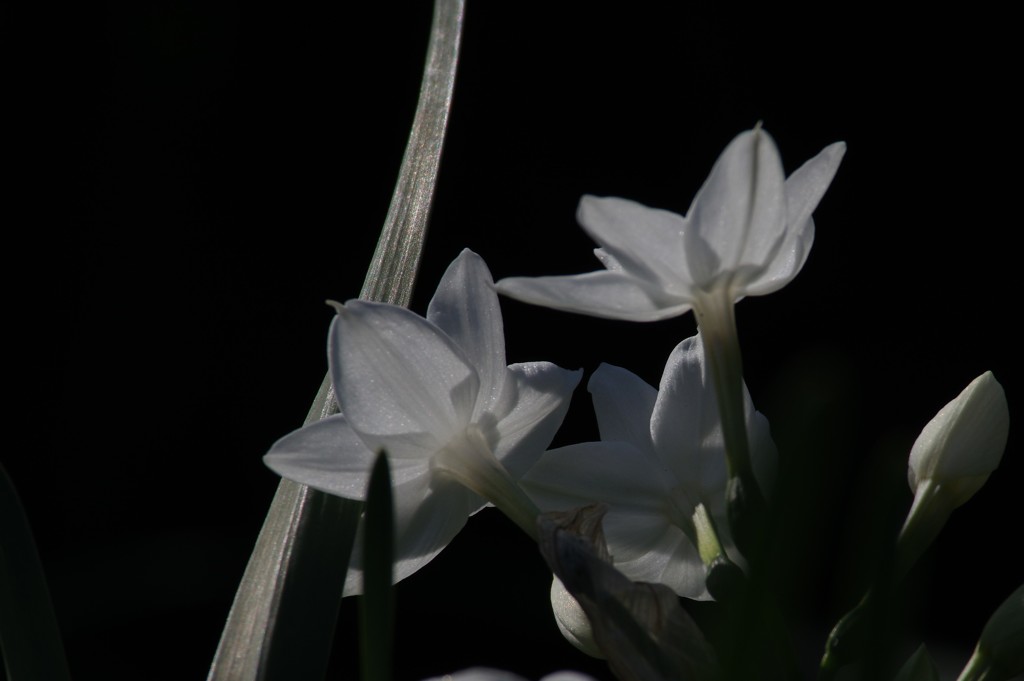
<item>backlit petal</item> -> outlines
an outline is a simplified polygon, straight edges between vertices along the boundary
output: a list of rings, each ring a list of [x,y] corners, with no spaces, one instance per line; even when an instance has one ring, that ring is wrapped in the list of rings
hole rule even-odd
[[[617,265],[639,279],[647,281],[674,294],[685,294],[690,281],[683,252],[683,233],[687,225],[685,217],[665,210],[651,208],[630,200],[614,197],[599,197],[586,195],[581,198],[577,213],[578,222],[612,259]]]
[[[671,299],[665,295],[660,295],[657,299],[637,281],[624,272],[608,271],[598,271],[579,275],[528,278],[524,277],[505,278],[496,283],[498,292],[524,302],[561,310],[605,318],[635,321],[654,321],[680,315],[691,308],[688,298]]]
[[[376,435],[410,433],[428,433],[435,436],[437,449],[469,422],[478,392],[478,375],[461,350],[444,334],[426,320],[403,308],[356,300],[341,306],[331,326],[328,343],[330,369],[341,410],[357,432]]]
[[[843,141],[829,145],[813,158],[807,161],[786,179],[784,188],[786,196],[788,219],[791,228],[801,228],[810,217],[833,180],[847,147]]]
[[[680,530],[671,524],[662,509],[653,505],[649,508],[617,506],[609,509],[603,519],[603,528],[608,547],[616,565],[627,564],[642,559],[649,554],[661,552],[660,548],[665,541],[667,534],[676,537],[682,534]],[[652,574],[640,575],[627,575],[641,581],[654,581]]]
[[[646,547],[646,550],[635,558],[616,561],[616,567],[633,581],[644,581],[664,584],[681,596],[697,600],[707,600],[711,598],[705,587],[705,570],[697,550],[681,530],[673,526],[665,526],[654,542]],[[611,531],[616,538],[620,535],[625,537],[643,528],[631,528],[625,524],[621,527],[616,527]],[[608,538],[611,549],[612,539]]]
[[[498,440],[495,449],[495,455],[515,479],[519,479],[537,460],[551,442],[564,417],[570,403],[570,398],[582,375],[582,370],[570,371],[547,362],[531,362],[508,366],[509,379],[515,381],[517,389],[517,399],[514,408],[497,423]]]
[[[716,397],[708,381],[700,335],[683,340],[673,351],[666,363],[650,425],[656,451],[670,468],[693,502],[707,498],[707,490],[724,489],[726,477],[726,462]]]
[[[744,295],[757,296],[772,293],[788,284],[799,272],[805,263],[813,243],[815,232],[815,225],[812,218],[808,218],[801,227],[791,229],[767,269],[758,272],[753,280],[743,286],[742,291]]]
[[[465,524],[469,515],[482,505],[479,498],[458,484],[448,480],[433,478],[429,475],[423,475],[393,486],[393,496],[395,507],[395,563],[393,567],[393,582],[397,583],[414,573],[428,563],[449,544]],[[362,594],[362,557],[364,538],[364,526],[360,522],[344,590],[344,596]]]
[[[565,510],[595,502],[606,502],[613,510],[617,507],[659,510],[668,492],[665,471],[649,452],[645,452],[629,443],[603,441],[576,444],[551,450],[545,453],[523,478],[522,486],[541,508],[548,510]]]
[[[689,224],[685,235],[684,246],[693,281],[698,284],[708,284],[724,274],[735,272],[742,267],[759,269],[767,266],[772,255],[777,252],[785,235],[787,217],[783,170],[775,143],[765,131],[755,128],[736,137],[719,157],[707,179],[692,202],[688,215]]]
[[[624,441],[645,449],[651,449],[653,445],[651,439],[651,416],[657,397],[657,390],[629,371],[603,362],[593,374],[588,384],[588,389],[591,394],[601,439],[605,441]]]
[[[477,412],[489,409],[500,397],[506,375],[505,345],[501,312],[490,272],[481,257],[466,248],[448,267],[429,305],[426,318],[450,337],[461,349],[470,363],[478,372],[480,383]]]
[[[846,150],[845,142],[837,142],[827,147],[816,156],[806,162],[786,179],[784,187],[786,196],[788,221],[787,236],[778,253],[767,268],[756,281],[746,287],[747,295],[762,295],[773,292],[787,284],[802,268],[814,240],[814,222],[811,215],[833,179]]]
[[[264,457],[264,463],[281,476],[327,493],[351,499],[364,500],[370,471],[375,457],[375,450],[368,447],[352,429],[342,415],[335,415],[293,432],[278,440]],[[390,459],[393,481],[400,483],[427,471],[426,460]]]

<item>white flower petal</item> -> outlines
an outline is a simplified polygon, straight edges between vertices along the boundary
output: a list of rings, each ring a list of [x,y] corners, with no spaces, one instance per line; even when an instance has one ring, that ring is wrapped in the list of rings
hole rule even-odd
[[[331,326],[328,343],[331,374],[340,407],[354,429],[361,434],[380,435],[407,433],[429,433],[437,438],[436,448],[440,448],[455,433],[467,425],[475,404],[479,383],[476,371],[453,341],[427,321],[404,308],[355,300],[341,307]]]
[[[605,502],[611,507],[610,514],[617,508],[653,510],[659,512],[669,491],[664,468],[647,452],[625,442],[591,442],[572,445],[548,451],[523,477],[522,486],[541,508],[549,510],[565,510],[595,502]]]
[[[643,562],[646,557],[653,553],[657,554],[664,553],[662,546],[666,540],[666,534],[676,538],[683,535],[680,529],[670,523],[662,508],[651,505],[651,508],[627,508],[623,506],[610,507],[603,519],[604,534],[609,551],[616,565],[635,563],[634,567],[648,564]],[[638,572],[628,576],[637,581],[657,581],[655,577],[661,571],[644,573],[642,578]]]
[[[480,381],[480,394],[478,398],[477,413],[490,408],[500,398],[506,375],[505,346],[501,313],[491,274],[482,258],[466,248],[447,269],[429,305],[426,319],[444,332],[459,346],[478,373]]]
[[[678,595],[697,600],[711,600],[712,598],[706,587],[706,570],[697,550],[684,535],[681,541],[676,545],[675,550],[666,564],[665,570],[657,581],[665,584],[674,590]]]
[[[608,542],[608,548],[615,560],[615,567],[635,582],[652,582],[666,585],[681,596],[706,601],[711,597],[705,585],[705,568],[696,549],[679,528],[666,522],[655,526],[659,530],[654,533],[643,523],[651,521],[639,515],[632,517],[625,515],[612,521],[606,516],[605,538]],[[644,537],[643,541],[638,541],[636,537]]]
[[[704,359],[703,344],[699,335],[684,340],[674,349],[666,363],[650,425],[655,449],[684,489],[691,502],[706,501],[713,490],[724,489],[727,476],[727,467],[716,396],[708,381]]]
[[[651,449],[653,445],[651,439],[651,417],[657,397],[657,390],[629,371],[612,365],[602,363],[591,377],[588,386],[593,402],[601,439],[605,441],[625,441],[644,449]]]
[[[433,477],[428,473],[393,485],[395,536],[395,563],[393,567],[393,582],[397,583],[414,573],[427,564],[451,542],[465,524],[470,514],[482,505],[480,498],[453,481]],[[362,594],[362,557],[364,538],[364,526],[361,521],[357,534],[344,589],[344,596]]]
[[[615,272],[622,272],[624,268],[622,266],[616,259],[602,248],[595,248],[593,252],[597,258],[607,270]]]
[[[788,218],[790,229],[801,229],[804,222],[810,219],[813,212],[831,183],[845,154],[846,146],[844,142],[836,142],[823,149],[818,155],[807,161],[785,180],[785,189]]]
[[[688,295],[690,279],[686,271],[683,250],[683,234],[688,222],[683,216],[664,210],[651,208],[630,200],[614,197],[599,197],[586,195],[581,198],[577,212],[577,220],[586,232],[601,245],[602,251],[611,257],[614,263],[635,277],[677,295]]]
[[[517,277],[501,279],[496,285],[498,292],[521,301],[551,308],[605,318],[635,321],[655,321],[679,315],[691,309],[690,300],[681,298],[672,300],[662,294],[657,299],[636,280],[624,272],[610,271],[598,271],[579,275],[542,277]]]
[[[561,424],[569,405],[571,396],[582,375],[582,370],[569,371],[548,362],[531,362],[512,365],[508,367],[510,381],[515,381],[517,398],[514,408],[496,423],[498,438],[494,453],[514,479],[518,479],[534,464],[550,443]]]
[[[359,434],[366,446],[374,452],[385,451],[394,465],[402,465],[405,461],[423,463],[431,458],[437,452],[439,437],[431,433],[413,432],[395,434],[379,435],[364,433]]]
[[[837,142],[827,147],[816,156],[806,162],[786,179],[784,188],[786,196],[788,221],[787,236],[778,253],[757,280],[746,287],[746,295],[762,295],[773,292],[783,287],[796,276],[802,268],[813,244],[815,228],[811,215],[833,179],[846,150],[845,142]]]
[[[813,244],[815,232],[815,225],[812,218],[808,218],[800,229],[791,229],[767,269],[757,274],[755,279],[743,287],[743,294],[753,296],[766,295],[780,289],[789,283],[801,271]]]
[[[702,339],[699,334],[682,342],[675,348],[666,364],[651,421],[651,429],[655,450],[671,469],[688,497],[695,503],[701,501],[714,511],[721,508],[728,474],[725,447],[716,397],[712,388],[704,356]],[[755,410],[748,391],[744,385],[743,395],[750,454],[755,476],[764,491],[769,490],[774,482],[777,463],[777,451],[771,438],[767,419]]]
[[[786,199],[782,166],[774,141],[760,127],[737,136],[720,155],[707,179],[693,200],[687,216],[689,223],[684,240],[684,248],[693,283],[707,286],[724,274],[734,274],[742,268],[755,272],[766,267],[781,245],[787,224]]]
[[[278,440],[264,457],[264,463],[281,476],[327,493],[355,500],[363,500],[376,451],[367,446],[351,428],[342,415],[335,415],[293,432]],[[390,458],[392,478],[396,484],[426,472],[426,461]]]

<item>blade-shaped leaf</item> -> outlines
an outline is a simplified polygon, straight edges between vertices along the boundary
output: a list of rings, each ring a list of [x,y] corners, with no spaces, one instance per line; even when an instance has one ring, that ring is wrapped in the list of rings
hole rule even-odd
[[[361,645],[361,666],[364,681],[389,681],[392,677],[392,657],[394,592],[392,586],[392,571],[394,551],[394,513],[391,481],[387,457],[383,451],[378,454],[368,486],[364,526],[363,574],[364,590],[360,605]]]
[[[327,663],[352,541],[361,510],[359,503],[338,499],[282,479],[233,603],[208,677],[209,681],[289,680],[322,679]],[[464,0],[437,0],[417,110],[388,214],[361,293],[362,299],[408,305],[422,248],[451,101],[464,13]],[[325,377],[306,423],[321,419],[338,411],[329,379]]]

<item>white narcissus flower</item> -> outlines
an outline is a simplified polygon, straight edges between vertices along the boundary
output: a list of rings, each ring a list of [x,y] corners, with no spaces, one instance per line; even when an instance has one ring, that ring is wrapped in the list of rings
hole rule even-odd
[[[398,306],[354,300],[339,306],[327,340],[330,372],[341,413],[295,431],[274,444],[263,461],[279,475],[328,493],[362,501],[376,451],[387,452],[394,487],[396,583],[425,565],[453,539],[469,517],[489,500],[529,532],[535,532],[535,508],[514,482],[533,464],[549,444],[561,422],[582,372],[565,370],[544,361],[506,366],[502,319],[490,272],[479,256],[465,249],[447,270],[430,304],[426,319]],[[358,536],[343,594],[359,594],[363,586]]]
[[[627,370],[602,363],[589,382],[602,441],[566,446],[548,451],[523,478],[522,486],[544,510],[562,510],[602,501],[608,508],[603,524],[604,534],[615,567],[632,580],[663,583],[683,597],[710,599],[705,582],[705,565],[693,534],[704,510],[711,516],[727,551],[731,546],[725,519],[727,469],[718,407],[709,380],[699,335],[681,342],[671,354],[658,391]],[[748,394],[744,392],[746,426],[750,437],[754,472],[762,486],[771,484],[777,456],[765,417],[754,410]]]
[[[499,292],[525,302],[599,317],[638,321],[653,321],[680,315],[691,309],[708,312],[747,296],[763,295],[778,290],[796,276],[806,259],[815,235],[812,213],[831,181],[846,150],[843,141],[831,144],[786,179],[775,142],[760,126],[737,136],[721,154],[685,216],[619,198],[582,197],[576,217],[585,231],[601,246],[594,252],[606,269],[580,275],[501,279],[497,284]]]
[[[1003,389],[990,371],[976,378],[953,400],[943,407],[924,428],[912,447],[908,465],[908,482],[914,494],[914,500],[897,542],[897,574],[904,574],[940,531],[953,510],[970,499],[983,485],[1000,463],[1008,437],[1009,413]]]
[[[600,317],[638,321],[656,321],[695,310],[719,406],[728,465],[731,505],[729,516],[735,536],[745,551],[758,545],[765,502],[751,471],[751,454],[743,422],[742,367],[733,303],[746,296],[764,295],[780,289],[796,276],[807,258],[815,234],[812,213],[831,182],[846,149],[843,141],[831,144],[786,179],[776,145],[768,133],[758,126],[735,137],[717,160],[685,216],[650,208],[622,198],[582,197],[576,217],[583,228],[600,246],[595,252],[605,269],[583,275],[502,279],[497,285],[499,292],[528,303]]]

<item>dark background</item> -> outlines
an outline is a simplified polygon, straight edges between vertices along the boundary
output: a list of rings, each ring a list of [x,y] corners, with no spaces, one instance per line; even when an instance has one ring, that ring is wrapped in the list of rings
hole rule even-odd
[[[12,56],[6,62],[5,186],[6,434],[2,457],[33,524],[76,679],[204,679],[232,597],[278,480],[259,460],[273,441],[301,424],[326,369],[327,300],[356,297],[390,198],[416,101],[430,18],[430,3],[312,3],[142,2],[22,16],[4,9]],[[977,375],[990,368],[1007,391],[1013,423],[1003,465],[977,497],[959,511],[910,577],[902,631],[961,665],[989,613],[1023,578],[1010,550],[1019,549],[1021,377],[1015,355],[1019,259],[1010,242],[1019,227],[1020,109],[1011,99],[1019,58],[1009,17],[973,11],[903,15],[851,3],[809,12],[705,3],[539,5],[469,1],[454,103],[414,309],[422,313],[444,268],[464,246],[483,255],[496,277],[584,272],[598,267],[573,212],[581,194],[616,195],[684,213],[719,152],[733,136],[761,121],[778,143],[788,173],[834,140],[846,140],[849,152],[817,213],[817,239],[803,272],[780,293],[741,302],[737,310],[748,385],[804,489],[788,544],[794,578],[779,590],[809,662],[816,658],[828,626],[858,599],[883,536],[897,529],[911,498],[904,481],[908,449],[923,425]],[[495,511],[482,512],[438,559],[399,586],[398,680],[415,680],[481,663],[534,678],[563,667],[611,676],[563,642],[548,614],[548,574],[529,542]],[[644,326],[568,315],[504,300],[509,361],[549,360],[591,373],[602,360],[628,368],[655,385],[672,346],[696,330],[692,315]],[[344,602],[332,678],[355,678],[355,600]],[[587,394],[581,386],[556,445],[597,437]]]

